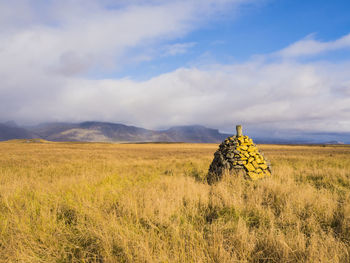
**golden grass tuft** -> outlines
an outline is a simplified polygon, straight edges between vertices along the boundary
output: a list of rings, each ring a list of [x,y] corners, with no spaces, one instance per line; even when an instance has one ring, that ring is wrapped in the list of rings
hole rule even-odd
[[[222,181],[212,186],[205,184],[205,177],[217,145],[211,144],[130,144],[126,145],[90,143],[26,143],[14,141],[0,143],[0,262],[350,262],[350,146],[260,146],[266,156],[272,163],[273,177],[255,182],[245,180],[241,177],[226,174]]]

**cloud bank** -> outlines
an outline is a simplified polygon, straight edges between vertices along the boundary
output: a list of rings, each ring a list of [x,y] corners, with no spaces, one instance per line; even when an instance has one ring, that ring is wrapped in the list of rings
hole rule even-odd
[[[319,54],[349,47],[349,34],[331,42],[321,42],[308,37],[274,53],[274,58],[269,54],[237,64],[207,64],[181,68],[140,82],[129,78],[91,78],[91,72],[117,70],[125,64],[140,59],[129,51],[134,48],[145,49],[149,47],[159,50],[159,54],[145,54],[145,58],[151,60],[155,56],[183,54],[195,46],[195,42],[187,43],[169,44],[212,20],[214,15],[224,14],[228,7],[233,11],[249,1],[232,1],[228,0],[212,1],[94,1],[43,1],[15,0],[10,3],[0,0],[0,121],[14,120],[24,124],[51,121],[75,121],[96,120],[118,122],[152,128],[163,128],[175,125],[200,124],[231,132],[234,124],[238,122],[260,128],[277,129],[295,129],[315,131],[350,131],[350,61],[330,62],[324,61],[300,62],[298,58]]]

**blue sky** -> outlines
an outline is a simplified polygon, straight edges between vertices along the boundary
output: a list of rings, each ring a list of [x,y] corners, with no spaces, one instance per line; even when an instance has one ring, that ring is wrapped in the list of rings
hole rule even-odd
[[[169,43],[193,43],[193,45],[187,52],[173,56],[158,57],[149,62],[129,65],[119,71],[113,72],[117,77],[129,76],[135,79],[144,79],[182,67],[196,65],[210,61],[211,62],[226,64],[245,61],[255,55],[271,53],[287,46],[299,40],[311,35],[316,39],[322,41],[329,41],[342,37],[350,32],[350,2],[345,0],[337,0],[333,1],[325,0],[311,0],[307,1],[297,0],[282,0],[276,1],[268,0],[254,3],[248,3],[240,7],[238,12],[232,11],[234,15],[230,16],[230,11],[205,23],[199,28],[181,38],[176,39]],[[350,57],[350,49],[323,55],[322,59],[333,60],[339,60]]]
[[[52,121],[67,121],[72,122],[92,120],[116,122],[156,129],[179,125],[199,124],[229,132],[233,131],[234,124],[241,123],[256,131],[265,130],[285,130],[317,132],[350,132],[350,1],[250,0],[51,0],[0,0],[0,122],[13,120],[21,124],[30,124]]]

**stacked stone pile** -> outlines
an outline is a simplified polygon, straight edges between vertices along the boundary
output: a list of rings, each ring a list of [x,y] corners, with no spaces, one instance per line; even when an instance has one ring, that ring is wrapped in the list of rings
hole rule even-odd
[[[236,136],[229,137],[220,144],[219,149],[215,152],[214,157],[209,169],[207,180],[209,184],[211,184],[221,179],[222,175],[226,171],[242,172],[245,177],[252,180],[255,180],[266,177],[271,175],[271,168],[269,163],[265,159],[262,153],[259,152],[252,139],[247,136],[242,136],[242,127],[239,125],[236,126],[237,132]]]

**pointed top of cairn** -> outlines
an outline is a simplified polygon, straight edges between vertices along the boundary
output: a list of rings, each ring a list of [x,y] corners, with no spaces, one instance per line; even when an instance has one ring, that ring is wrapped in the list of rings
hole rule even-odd
[[[210,166],[207,178],[208,183],[211,184],[220,180],[225,172],[226,171],[232,172],[236,174],[243,174],[245,178],[255,180],[266,177],[271,175],[271,166],[265,159],[262,153],[258,149],[251,138],[247,136],[243,136],[241,124],[236,126],[237,135],[226,138],[220,145],[219,149],[215,152],[213,161]]]
[[[237,137],[239,137],[243,135],[242,130],[242,125],[236,125]]]

